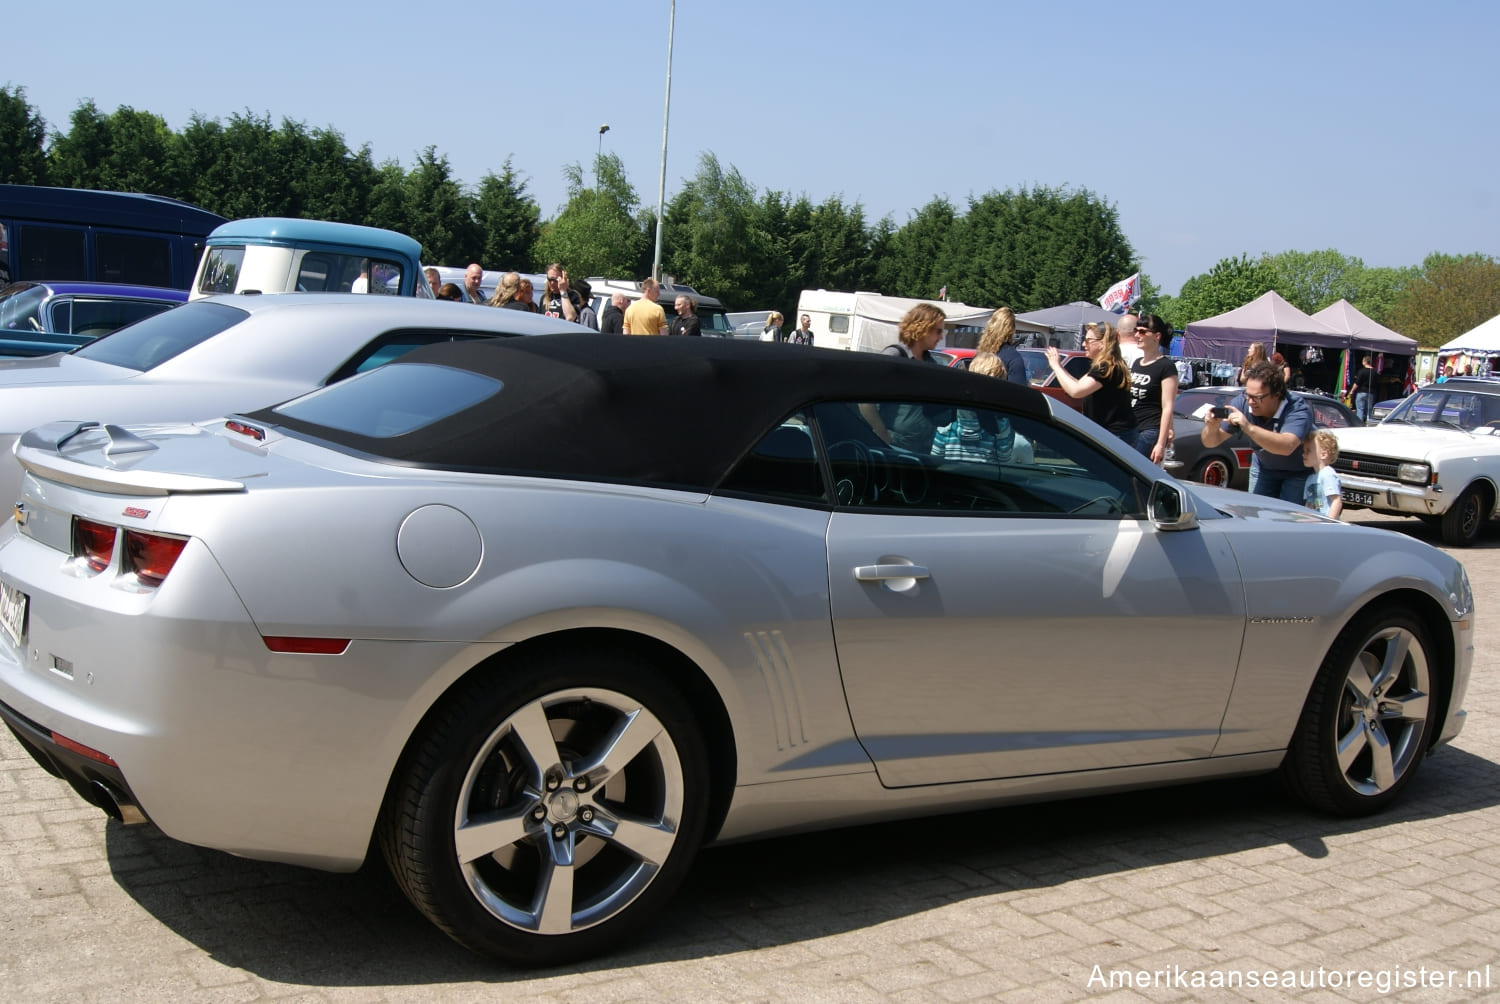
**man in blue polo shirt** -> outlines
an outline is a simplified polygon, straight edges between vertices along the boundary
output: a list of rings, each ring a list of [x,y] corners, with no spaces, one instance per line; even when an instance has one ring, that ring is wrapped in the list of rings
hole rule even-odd
[[[1236,428],[1243,430],[1255,450],[1249,478],[1250,493],[1302,503],[1306,478],[1313,472],[1302,461],[1302,440],[1314,427],[1314,418],[1310,408],[1300,396],[1288,393],[1282,368],[1270,362],[1260,362],[1247,371],[1243,392],[1235,396],[1227,408],[1228,416],[1222,420],[1208,413],[1200,438],[1205,446],[1215,447],[1227,440]]]

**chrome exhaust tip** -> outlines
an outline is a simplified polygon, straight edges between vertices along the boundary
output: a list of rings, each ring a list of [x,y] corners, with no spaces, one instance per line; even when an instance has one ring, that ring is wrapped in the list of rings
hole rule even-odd
[[[103,781],[93,780],[91,786],[96,797],[93,799],[108,815],[126,825],[137,825],[147,823],[147,818],[139,807]]]

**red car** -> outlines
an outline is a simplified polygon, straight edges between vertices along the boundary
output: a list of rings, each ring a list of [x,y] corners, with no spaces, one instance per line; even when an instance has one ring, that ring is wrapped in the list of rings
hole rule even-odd
[[[1023,347],[1020,352],[1026,362],[1029,381],[1031,386],[1077,410],[1081,410],[1082,401],[1071,398],[1059,384],[1049,365],[1044,350]],[[1091,367],[1091,362],[1085,352],[1075,350],[1058,350],[1065,369],[1076,378],[1085,375]],[[945,358],[949,366],[964,366],[976,353],[976,349],[962,348],[946,348],[933,353]]]

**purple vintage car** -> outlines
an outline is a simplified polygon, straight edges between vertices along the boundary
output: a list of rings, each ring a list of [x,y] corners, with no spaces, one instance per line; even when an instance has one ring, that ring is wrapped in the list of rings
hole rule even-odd
[[[186,301],[188,291],[162,287],[79,281],[48,282],[19,280],[0,289],[0,356],[36,356],[69,350],[123,326],[161,312]]]

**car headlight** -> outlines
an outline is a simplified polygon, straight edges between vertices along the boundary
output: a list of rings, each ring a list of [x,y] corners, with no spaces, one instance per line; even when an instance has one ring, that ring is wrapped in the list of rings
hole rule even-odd
[[[1397,469],[1397,476],[1401,481],[1424,484],[1429,481],[1431,474],[1431,466],[1424,463],[1401,463]]]

